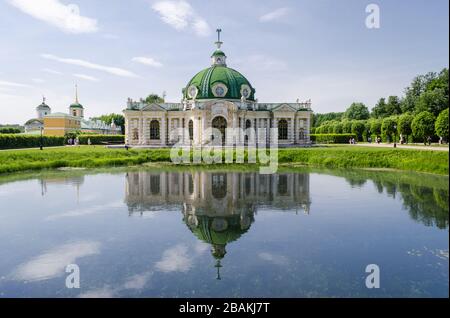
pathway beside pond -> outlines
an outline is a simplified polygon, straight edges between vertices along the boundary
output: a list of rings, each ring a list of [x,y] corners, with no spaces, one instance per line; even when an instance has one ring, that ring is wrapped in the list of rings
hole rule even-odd
[[[449,151],[449,147],[441,146],[428,146],[422,145],[424,146],[418,145],[403,145],[397,144],[397,148],[404,149],[414,149],[423,150],[444,151]],[[350,145],[347,146],[356,146],[369,147],[390,148],[394,148],[394,144],[383,144],[370,143],[372,144],[366,143],[358,143],[360,144]]]

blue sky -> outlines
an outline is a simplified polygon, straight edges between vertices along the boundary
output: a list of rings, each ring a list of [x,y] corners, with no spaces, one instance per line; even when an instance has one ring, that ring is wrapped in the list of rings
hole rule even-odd
[[[400,95],[415,75],[448,67],[449,45],[449,4],[447,0],[410,0],[369,1],[359,0],[280,0],[276,1],[252,0],[203,1],[195,0],[152,1],[148,0],[0,0],[0,123],[23,123],[35,115],[35,109],[44,94],[53,111],[65,111],[74,98],[74,85],[78,83],[80,100],[88,117],[124,110],[127,97],[138,99],[152,92],[160,94],[165,90],[168,102],[180,102],[181,90],[195,73],[209,66],[216,38],[215,28],[222,27],[223,49],[228,57],[228,65],[244,74],[256,89],[256,97],[262,102],[291,102],[312,99],[315,112],[343,111],[353,100],[363,102],[371,108],[381,96]],[[380,11],[380,29],[366,28],[366,6],[371,3],[379,4]]]

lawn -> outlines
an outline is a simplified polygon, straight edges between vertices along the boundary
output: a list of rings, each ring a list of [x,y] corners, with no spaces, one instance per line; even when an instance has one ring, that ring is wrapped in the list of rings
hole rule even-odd
[[[448,175],[448,152],[411,149],[401,149],[362,147],[329,146],[325,147],[299,148],[290,148],[280,149],[278,155],[279,163],[285,165],[303,165],[316,167],[339,168],[385,168]],[[81,146],[79,147],[51,148],[41,151],[37,149],[29,150],[14,150],[0,151],[0,173],[7,173],[30,170],[48,169],[66,167],[83,167],[90,168],[108,166],[124,166],[137,165],[150,162],[170,162],[170,149],[137,149],[128,151],[124,149],[111,149],[100,146]]]

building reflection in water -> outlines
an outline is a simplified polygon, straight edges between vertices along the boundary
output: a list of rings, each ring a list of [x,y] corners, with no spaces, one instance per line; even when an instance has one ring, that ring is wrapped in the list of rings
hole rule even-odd
[[[264,175],[257,173],[242,173],[238,172],[214,173],[204,171],[186,172],[157,172],[138,171],[126,173],[126,201],[130,215],[142,215],[148,211],[160,211],[172,205],[180,207],[183,214],[183,221],[191,231],[199,240],[210,244],[212,256],[216,259],[217,278],[220,279],[221,260],[226,254],[226,244],[238,240],[251,226],[259,209],[265,206],[269,206],[273,209],[309,213],[311,204],[309,190],[309,174],[305,173],[301,174],[288,173],[284,174]]]
[[[84,175],[79,175],[81,176],[67,176],[63,177],[59,176],[51,177],[47,177],[38,179],[39,184],[41,189],[41,195],[44,196],[47,194],[48,190],[48,186],[58,186],[67,185],[75,187],[75,191],[77,200],[78,203],[80,196],[80,189],[84,182]]]

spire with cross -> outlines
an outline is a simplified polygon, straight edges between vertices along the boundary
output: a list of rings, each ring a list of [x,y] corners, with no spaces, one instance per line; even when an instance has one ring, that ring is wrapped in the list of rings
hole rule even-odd
[[[216,50],[211,57],[212,57],[212,65],[225,66],[226,66],[226,57],[225,53],[220,50],[221,47],[223,43],[221,40],[221,35],[222,29],[219,28],[216,30],[217,34],[217,42],[214,43],[217,45],[217,49]]]
[[[218,41],[214,43],[216,44],[218,49],[220,49],[222,44],[224,43],[222,42],[221,42],[220,38],[220,34],[222,31],[219,27],[216,31],[218,35]]]

